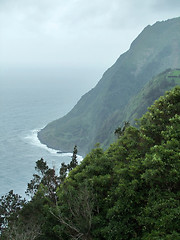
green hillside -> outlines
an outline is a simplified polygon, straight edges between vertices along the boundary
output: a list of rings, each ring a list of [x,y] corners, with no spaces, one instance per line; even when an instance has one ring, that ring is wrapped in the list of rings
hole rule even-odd
[[[180,240],[180,138],[180,87],[175,87],[157,100],[142,117],[139,121],[139,129],[132,126],[127,127],[118,139],[110,145],[106,151],[98,146],[88,153],[81,162],[77,164],[77,150],[75,146],[72,159],[69,164],[62,163],[59,174],[55,172],[55,168],[50,168],[42,158],[36,162],[36,172],[28,185],[27,192],[29,196],[29,201],[24,201],[16,194],[11,191],[0,199],[0,240],[71,240],[75,239],[84,240]]]
[[[125,114],[125,109],[132,109],[132,107],[128,106],[129,102],[145,85],[153,77],[169,68],[178,68],[180,64],[180,32],[176,29],[180,29],[180,17],[166,21],[158,22],[151,26],[147,26],[131,45],[130,49],[125,53],[121,55],[114,65],[105,72],[102,78],[98,83],[95,88],[90,91],[83,96],[72,110],[64,117],[50,123],[42,130],[39,132],[38,136],[41,142],[53,148],[65,151],[72,151],[74,145],[78,145],[79,153],[83,154],[88,152],[93,147],[96,142],[99,142],[106,146],[110,140],[110,134],[117,126],[124,122],[125,118],[121,119],[120,120],[119,115],[123,115],[126,117],[130,117],[129,113]],[[117,116],[118,122],[114,122],[115,116]],[[107,131],[101,131],[105,129]]]
[[[135,118],[139,118],[146,112],[148,107],[157,99],[161,96],[164,95],[165,91],[169,90],[175,86],[180,84],[180,69],[176,69],[172,70],[173,69],[167,69],[166,71],[153,78],[150,82],[147,83],[139,93],[139,94],[132,99],[128,105],[125,110],[126,115],[125,119],[131,123],[132,124],[134,124],[134,120]]]
[[[115,128],[119,127],[123,127],[125,121],[130,123],[131,125],[135,125],[136,121],[136,119],[140,118],[147,110],[149,106],[151,106],[155,100],[159,98],[160,96],[164,95],[165,91],[169,90],[175,86],[178,85],[180,86],[180,69],[168,69],[162,73],[159,74],[150,81],[140,90],[138,94],[131,99],[125,108],[124,111],[119,112],[119,111],[115,112],[109,120],[109,122],[104,124],[99,131],[96,140],[96,142],[102,142],[102,143],[105,148],[115,139],[114,130]],[[109,137],[104,140],[103,139],[105,135]],[[108,128],[108,124],[109,125],[113,126],[110,128]]]

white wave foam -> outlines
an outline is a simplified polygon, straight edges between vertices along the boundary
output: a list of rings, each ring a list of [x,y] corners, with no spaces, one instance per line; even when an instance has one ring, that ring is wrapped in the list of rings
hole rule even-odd
[[[35,130],[31,130],[29,134],[25,137],[26,141],[27,139],[29,143],[37,147],[39,147],[53,154],[57,153],[57,151],[53,149],[49,148],[44,144],[41,143],[38,138],[37,135],[40,130],[41,129],[33,129]]]
[[[47,147],[47,145],[41,143],[37,136],[39,131],[41,130],[39,129],[33,129],[35,130],[31,130],[29,134],[25,137],[26,141],[27,139],[29,143],[35,146],[43,149],[47,151],[55,156],[62,157],[72,157],[72,153],[63,153],[63,152],[61,153],[61,150],[57,150]],[[77,158],[78,162],[82,161],[83,159],[83,157],[79,155],[77,155]],[[58,153],[59,151],[60,153]]]

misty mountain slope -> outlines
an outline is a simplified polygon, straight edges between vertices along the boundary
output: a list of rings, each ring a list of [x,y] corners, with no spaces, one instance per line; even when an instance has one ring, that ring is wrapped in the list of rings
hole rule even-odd
[[[126,107],[124,111],[125,114],[124,119],[132,124],[134,124],[135,120],[136,119],[140,118],[147,110],[147,108],[153,104],[155,100],[156,100],[161,96],[165,95],[165,91],[167,91],[171,89],[175,86],[180,84],[180,69],[168,69],[162,73],[159,74],[146,84],[143,88],[136,96],[131,99],[129,103]]]
[[[116,116],[121,121],[118,125],[126,119],[120,119],[119,115],[125,115],[124,111],[130,101],[152,77],[164,71],[168,68],[178,68],[180,65],[180,17],[166,21],[158,22],[151,26],[147,26],[131,45],[130,49],[126,53],[122,54],[112,67],[107,70],[94,89],[93,89],[84,95],[70,112],[65,116],[48,124],[46,127],[39,132],[38,136],[41,142],[53,148],[71,152],[75,144],[78,145],[79,153],[87,153],[94,145],[97,141],[106,145],[110,137],[109,133],[118,126],[111,120]],[[104,133],[102,131],[106,125]]]
[[[152,80],[145,84],[145,86],[140,90],[138,94],[131,98],[131,99],[124,109],[124,110],[120,112],[118,111],[113,114],[107,121],[105,121],[101,128],[100,128],[96,137],[96,142],[102,142],[105,148],[106,147],[115,139],[115,137],[114,132],[115,128],[122,127],[124,126],[124,122],[126,121],[130,122],[131,126],[136,124],[136,119],[139,119],[146,112],[147,112],[148,107],[152,105],[156,99],[160,98],[159,97],[164,95],[165,91],[171,90],[174,86],[179,85],[180,87],[180,69],[168,69],[162,73],[159,74],[152,79]],[[109,136],[106,139],[105,136]]]

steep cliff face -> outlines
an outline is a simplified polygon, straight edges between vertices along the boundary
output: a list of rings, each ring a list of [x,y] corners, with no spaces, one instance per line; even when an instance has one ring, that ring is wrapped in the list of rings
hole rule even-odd
[[[154,76],[164,71],[168,68],[178,68],[180,65],[180,30],[180,17],[166,21],[158,22],[151,26],[147,26],[131,45],[130,49],[126,53],[122,54],[112,67],[109,68],[104,74],[102,78],[98,83],[95,88],[90,91],[83,96],[72,110],[65,116],[57,120],[50,123],[43,129],[39,132],[38,136],[41,142],[53,148],[71,152],[75,144],[77,145],[80,153],[86,153],[98,142],[102,143],[105,147],[110,141],[112,131],[117,127],[117,122],[113,120],[116,116],[119,121],[118,126],[126,119],[119,117],[127,108],[129,102],[143,87]]]
[[[152,80],[148,81],[138,93],[138,94],[131,98],[131,99],[126,106],[123,111],[118,111],[113,114],[112,115],[105,123],[98,132],[97,136],[96,137],[96,142],[101,141],[101,139],[104,146],[105,147],[106,147],[111,143],[114,138],[115,141],[114,126],[117,128],[124,126],[124,122],[128,122],[132,125],[136,125],[137,123],[136,119],[138,119],[147,111],[148,107],[152,105],[156,99],[163,95],[166,91],[171,89],[175,86],[179,85],[180,87],[180,69],[167,69],[167,70],[161,73],[154,77],[153,78]],[[106,139],[105,136],[109,136]]]

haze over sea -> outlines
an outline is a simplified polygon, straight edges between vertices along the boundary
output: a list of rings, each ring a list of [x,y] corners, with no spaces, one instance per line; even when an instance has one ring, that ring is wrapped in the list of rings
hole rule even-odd
[[[42,128],[48,123],[66,114],[75,104],[79,99],[91,86],[85,84],[77,84],[78,73],[73,75],[74,83],[70,74],[65,76],[58,70],[45,71],[25,70],[13,70],[6,69],[6,71],[0,72],[0,197],[13,189],[15,193],[25,196],[24,192],[26,191],[27,184],[32,178],[36,161],[42,157],[47,161],[49,166],[59,169],[62,162],[70,162],[72,154],[57,154],[57,151],[48,148],[40,143],[36,137],[37,130]],[[93,74],[89,74],[89,78],[91,78]],[[93,85],[92,81],[89,82]]]

